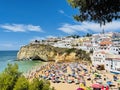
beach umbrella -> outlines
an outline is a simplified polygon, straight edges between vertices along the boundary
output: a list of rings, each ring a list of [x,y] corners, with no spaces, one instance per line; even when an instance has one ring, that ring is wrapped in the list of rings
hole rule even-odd
[[[108,86],[109,85],[112,85],[112,82],[111,81],[107,81]]]
[[[94,75],[98,75],[97,71],[95,74],[94,72]]]
[[[80,83],[80,88],[83,88],[81,89],[86,90],[86,88],[83,83]]]
[[[100,79],[95,81],[100,84],[102,83],[102,79]]]
[[[107,85],[105,90],[109,90],[109,87]]]
[[[94,73],[94,74],[96,78],[99,74],[98,73]]]
[[[80,87],[84,87],[84,84],[82,83],[80,83]]]
[[[92,88],[90,87],[86,87],[86,90],[92,90]]]
[[[83,90],[85,89],[79,88],[76,90]]]
[[[102,88],[103,85],[99,84],[100,83],[95,83],[94,85],[93,83],[91,87],[94,88]]]
[[[120,83],[120,80],[115,81],[118,83]]]
[[[104,90],[104,86],[103,87],[102,85],[101,90]]]

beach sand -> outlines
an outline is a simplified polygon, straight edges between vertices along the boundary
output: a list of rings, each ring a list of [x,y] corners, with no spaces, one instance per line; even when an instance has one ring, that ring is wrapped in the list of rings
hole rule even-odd
[[[94,83],[96,83],[96,80],[94,80],[95,76],[96,75],[92,74],[93,71],[97,71],[97,74],[98,72],[101,76],[101,79],[102,85],[106,85],[106,83],[107,81],[111,81],[114,83],[112,84],[116,86],[111,88],[114,88],[109,90],[119,90],[117,89],[118,87],[118,83],[113,80],[113,76],[114,74],[109,73],[111,72],[106,72],[105,70],[99,71],[95,69],[97,68],[93,67],[91,66],[93,65],[87,65],[89,64],[85,65],[86,67],[88,72],[86,75],[83,70],[78,74],[83,76],[87,87],[89,87]],[[42,76],[46,75],[47,77],[49,74],[49,72],[47,71],[51,70],[51,67],[49,66],[56,66],[55,69],[57,68],[59,72],[60,71],[62,70],[58,68],[62,66],[63,65],[64,67],[64,65],[68,67],[66,67],[67,69],[67,73],[64,74],[67,75],[72,73],[70,66],[68,66],[72,63],[65,63],[58,65],[60,64],[53,63],[49,63],[43,67],[41,67],[43,68],[39,70],[41,71],[35,72],[35,74],[33,78],[35,77],[39,77],[40,75]],[[70,83],[63,82],[65,83],[61,82],[59,83],[55,83],[50,80],[51,86],[52,87],[56,88],[54,89],[57,90],[75,90],[80,87],[80,84]],[[87,80],[88,75],[90,75],[91,80]],[[119,80],[120,79],[120,75],[118,75]],[[82,64],[84,65],[85,64],[81,63]],[[104,80],[105,78],[106,80]]]
[[[51,81],[51,87],[55,87],[56,90],[75,90],[80,86],[78,85],[73,84],[75,83],[70,84],[64,83],[52,83]]]

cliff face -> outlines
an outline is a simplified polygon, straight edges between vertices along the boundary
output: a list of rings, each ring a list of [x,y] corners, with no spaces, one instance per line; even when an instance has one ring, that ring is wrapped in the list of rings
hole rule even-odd
[[[77,57],[75,52],[70,51],[71,52],[67,53],[68,51],[67,51],[68,49],[54,47],[47,45],[43,45],[37,44],[39,45],[35,44],[30,44],[22,47],[21,48],[18,53],[17,55],[17,59],[20,60],[31,60],[29,59],[36,60],[40,60],[47,61],[54,60],[56,62],[63,62],[63,61],[65,62],[70,61],[74,61],[79,59],[79,57]]]

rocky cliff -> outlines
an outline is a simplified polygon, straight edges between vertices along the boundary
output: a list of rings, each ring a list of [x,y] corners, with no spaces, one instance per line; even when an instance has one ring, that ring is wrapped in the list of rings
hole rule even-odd
[[[76,50],[77,49],[73,49],[59,48],[47,45],[35,44],[30,44],[22,47],[21,47],[17,55],[17,59],[20,60],[37,60],[48,61],[63,62],[71,61],[75,61],[80,59],[79,55],[77,55]]]

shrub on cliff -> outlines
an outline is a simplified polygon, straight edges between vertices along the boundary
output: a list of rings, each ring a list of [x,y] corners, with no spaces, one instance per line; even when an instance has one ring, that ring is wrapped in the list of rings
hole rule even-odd
[[[74,48],[70,48],[72,49],[67,49],[65,52],[69,55],[71,53],[76,51],[76,49]]]
[[[72,49],[67,49],[66,48],[65,53],[69,55],[69,54],[73,52],[76,53],[76,57],[77,57],[81,60],[87,61],[91,62],[90,54],[85,51],[81,49],[70,48]]]
[[[81,49],[77,50],[76,51],[76,56],[80,57],[78,58],[82,60],[91,62],[90,54],[85,51]]]

